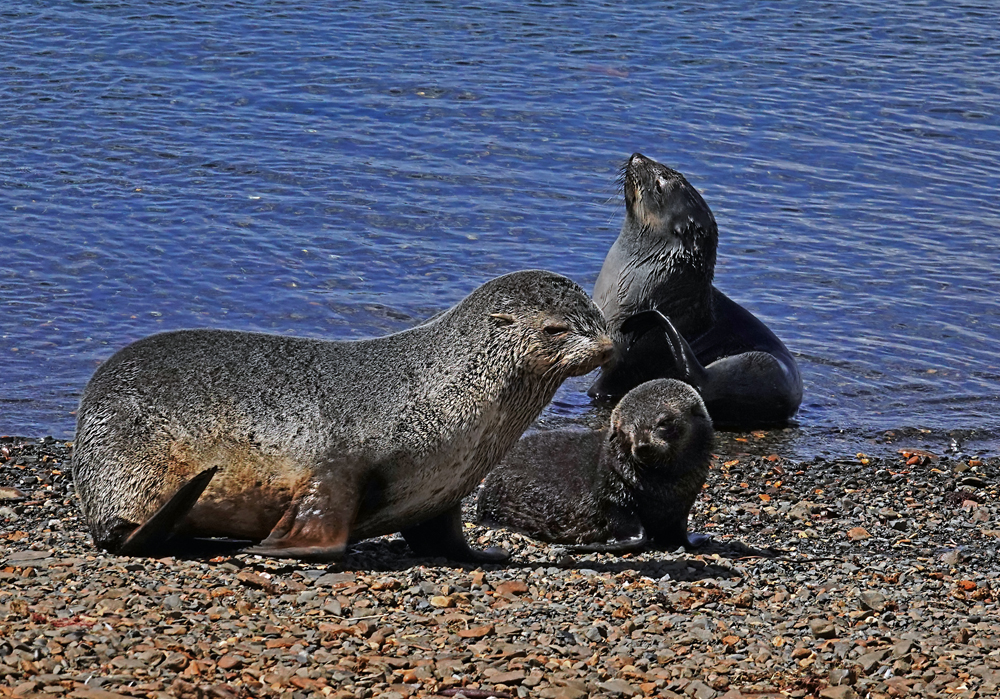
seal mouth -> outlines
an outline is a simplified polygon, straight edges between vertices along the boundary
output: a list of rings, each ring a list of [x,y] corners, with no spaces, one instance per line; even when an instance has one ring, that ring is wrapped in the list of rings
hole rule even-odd
[[[640,210],[643,206],[644,193],[650,189],[656,175],[654,166],[655,162],[640,153],[633,153],[620,170],[619,180],[623,191],[627,210],[634,215],[640,214]]]
[[[595,340],[596,347],[572,369],[571,376],[582,376],[607,363],[615,355],[615,345],[608,335],[602,335]]]
[[[644,468],[648,468],[656,466],[667,459],[666,451],[663,447],[648,441],[643,440],[639,440],[632,443],[631,452],[634,460]]]

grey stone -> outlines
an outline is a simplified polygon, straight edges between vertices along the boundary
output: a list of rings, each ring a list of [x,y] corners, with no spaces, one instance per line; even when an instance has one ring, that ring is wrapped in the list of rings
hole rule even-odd
[[[857,662],[862,668],[865,674],[868,674],[886,658],[890,652],[889,648],[880,650],[864,654],[857,658]]]
[[[911,653],[914,647],[914,643],[909,640],[901,640],[892,646],[892,657],[898,659],[906,656]]]
[[[880,612],[885,609],[887,601],[884,595],[876,591],[864,591],[859,597],[862,609]]]
[[[6,561],[9,563],[18,563],[38,561],[44,559],[50,558],[53,553],[47,551],[25,550],[23,551],[16,551],[6,556]]]
[[[824,688],[820,692],[820,697],[823,699],[856,699],[858,696],[852,687],[848,685],[838,685]]]
[[[353,583],[356,579],[356,575],[352,573],[328,573],[316,578],[313,584],[321,587],[326,586],[330,586]]]
[[[694,680],[684,688],[684,692],[695,699],[712,699],[717,696],[718,693],[709,686],[698,680]]]
[[[617,679],[613,679],[596,685],[601,689],[615,695],[622,695],[631,696],[640,692],[634,687],[624,680]]]
[[[809,621],[810,630],[816,638],[825,639],[835,638],[837,635],[837,630],[835,624],[831,621],[823,619],[813,619]]]
[[[852,668],[836,668],[830,672],[828,682],[829,680],[830,685],[852,685],[856,680],[856,674]]]

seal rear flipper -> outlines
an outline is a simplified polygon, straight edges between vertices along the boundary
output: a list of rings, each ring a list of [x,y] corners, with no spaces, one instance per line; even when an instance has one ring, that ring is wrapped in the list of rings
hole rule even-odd
[[[801,400],[801,389],[794,376],[790,375],[785,366],[774,355],[759,351],[751,351],[717,360],[709,366],[711,381],[701,395],[715,425],[737,427],[762,427],[787,424],[796,413]]]
[[[617,537],[613,538],[606,542],[598,543],[573,545],[567,546],[571,550],[577,552],[612,553],[624,553],[638,551],[644,549],[647,545],[649,541],[644,529],[640,527],[637,533],[631,536],[621,538]]]
[[[249,553],[281,558],[295,558],[322,561],[340,560],[344,553],[358,508],[358,500],[352,489],[343,487],[335,489],[326,484],[311,483],[305,493],[294,499],[292,503],[267,537],[257,545],[244,550]]]
[[[485,550],[476,550],[471,548],[466,540],[463,532],[461,514],[461,504],[457,504],[445,512],[422,523],[406,529],[401,532],[411,549],[419,556],[442,557],[457,561],[484,563],[503,563],[509,560],[509,553],[495,546]]]
[[[171,541],[178,526],[193,507],[218,470],[216,465],[201,472],[189,480],[143,524],[138,527],[114,550],[116,554],[129,556],[146,556],[164,552]]]
[[[714,422],[734,426],[778,425],[787,423],[796,413],[801,403],[803,391],[802,379],[795,359],[778,337],[761,321],[750,312],[715,289],[713,294],[717,320],[710,329],[690,342],[691,348],[702,363],[707,366],[712,385],[701,392]]]

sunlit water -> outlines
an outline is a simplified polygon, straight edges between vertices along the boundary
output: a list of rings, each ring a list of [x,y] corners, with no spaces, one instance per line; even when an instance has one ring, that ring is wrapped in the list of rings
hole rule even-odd
[[[355,339],[401,329],[453,303],[491,276],[534,266],[562,272],[590,289],[622,220],[615,170],[636,150],[683,171],[711,205],[721,228],[717,286],[764,318],[799,358],[806,394],[795,429],[768,436],[778,450],[797,455],[876,449],[869,441],[889,430],[916,445],[925,429],[946,445],[955,436],[964,450],[1000,451],[1000,360],[997,356],[1000,288],[1000,15],[992,3],[782,3],[483,3],[459,9],[449,3],[227,4],[21,3],[5,6],[0,31],[0,433],[71,438],[76,404],[87,378],[117,347],[156,331],[197,325]],[[584,379],[568,382],[546,414],[549,422],[589,419]]]

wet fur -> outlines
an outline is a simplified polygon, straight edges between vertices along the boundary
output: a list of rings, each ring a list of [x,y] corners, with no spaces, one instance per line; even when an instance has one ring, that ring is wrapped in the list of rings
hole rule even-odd
[[[699,388],[715,424],[740,426],[782,424],[794,416],[801,402],[802,384],[797,364],[782,342],[757,318],[712,286],[718,239],[716,220],[702,197],[680,173],[635,153],[622,169],[621,181],[627,214],[620,234],[609,251],[594,289],[594,299],[606,317],[619,350],[617,359],[608,364],[589,392],[592,397],[612,401],[642,381],[658,377],[679,378],[668,339],[650,334],[641,340],[646,346],[624,358],[621,349],[635,341],[621,332],[622,324],[636,313],[656,309],[668,317],[686,340],[707,378]]]

